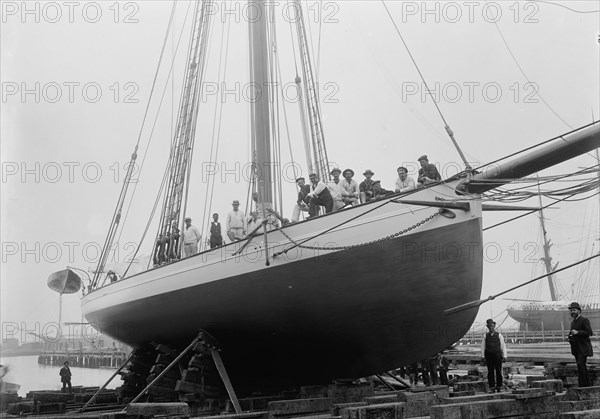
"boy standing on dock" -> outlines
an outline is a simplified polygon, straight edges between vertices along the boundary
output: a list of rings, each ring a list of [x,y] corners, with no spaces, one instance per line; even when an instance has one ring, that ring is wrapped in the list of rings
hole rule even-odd
[[[72,392],[71,379],[72,374],[71,373],[69,366],[69,362],[65,361],[63,366],[60,371],[59,374],[61,378],[62,386],[62,392],[66,392],[66,389],[68,385],[68,392],[70,393]]]
[[[502,362],[506,361],[507,355],[505,342],[503,336],[495,330],[496,323],[491,319],[487,319],[486,324],[489,331],[483,336],[481,347],[482,356],[486,362],[488,370],[488,381],[491,393],[495,391],[500,392],[502,387]]]
[[[580,306],[576,301],[569,305],[570,314],[573,319],[568,338],[571,348],[571,352],[574,356],[576,360],[578,373],[578,381],[579,387],[587,387],[591,386],[586,364],[588,356],[593,356],[593,352],[590,337],[592,334],[590,320],[580,315],[582,310]]]

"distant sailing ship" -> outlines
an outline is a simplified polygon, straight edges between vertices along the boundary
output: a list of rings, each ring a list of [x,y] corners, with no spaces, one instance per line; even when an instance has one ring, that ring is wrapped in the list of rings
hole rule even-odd
[[[515,302],[506,307],[510,317],[519,322],[520,330],[536,331],[545,330],[557,331],[561,330],[568,331],[572,319],[567,308],[571,301],[578,301],[594,328],[600,325],[600,302],[597,295],[598,289],[598,271],[597,262],[591,261],[586,264],[576,281],[581,283],[580,292],[569,296],[565,295],[567,293],[561,291],[556,280],[555,274],[551,274],[556,268],[558,264],[552,267],[552,258],[550,253],[551,243],[548,238],[543,210],[539,209],[539,216],[543,239],[543,255],[541,259],[548,275],[547,282],[551,299],[547,301],[534,300]],[[598,153],[596,149],[596,158],[598,159]]]
[[[223,350],[223,360],[235,387],[283,386],[326,383],[336,378],[358,378],[408,364],[445,349],[467,333],[478,312],[472,309],[448,315],[443,311],[479,298],[482,285],[482,192],[567,160],[600,146],[600,123],[594,123],[560,136],[534,151],[480,174],[467,170],[455,176],[406,193],[396,193],[381,199],[289,225],[265,223],[257,235],[181,259],[181,239],[191,160],[210,15],[206,10],[211,1],[202,1],[196,7],[177,128],[172,144],[156,246],[163,246],[167,260],[146,271],[103,282],[104,265],[120,220],[127,179],[111,224],[106,250],[81,306],[87,321],[107,334],[137,349],[155,341],[183,350],[202,328],[216,338]],[[270,139],[275,131],[271,91],[267,88],[261,98],[251,104],[251,139],[254,165],[260,169],[254,176],[258,207],[264,221],[273,219],[274,153]],[[318,101],[299,0],[294,2],[301,60],[304,108],[307,125],[309,169],[326,180],[329,170]],[[274,65],[270,60],[274,53],[266,39],[271,36],[265,18],[250,22],[250,71],[253,84],[270,87]],[[252,1],[254,9],[259,8],[265,17],[270,12],[264,1]]]

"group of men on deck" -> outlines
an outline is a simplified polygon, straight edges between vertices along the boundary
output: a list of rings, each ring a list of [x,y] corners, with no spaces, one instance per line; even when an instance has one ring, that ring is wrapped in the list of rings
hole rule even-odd
[[[309,184],[306,184],[306,180],[303,176],[295,180],[299,188],[297,201],[293,211],[292,222],[298,222],[302,212],[308,212],[308,218],[316,216],[319,207],[324,207],[326,213],[334,212],[348,205],[356,205],[379,199],[390,194],[407,192],[429,183],[441,180],[439,172],[434,164],[430,164],[425,154],[418,159],[421,166],[416,183],[412,177],[408,176],[408,170],[402,166],[397,168],[398,177],[395,183],[395,191],[383,189],[379,180],[373,180],[374,172],[368,169],[362,174],[365,178],[359,185],[353,178],[355,174],[352,169],[346,169],[342,172],[339,168],[334,168],[330,173],[332,180],[328,183],[322,182],[315,173],[309,175]]]
[[[435,165],[429,163],[426,155],[419,157],[420,168],[417,181],[408,175],[408,170],[404,167],[398,167],[394,191],[383,189],[379,180],[373,180],[374,172],[369,169],[364,172],[365,179],[359,184],[353,178],[355,174],[352,169],[341,170],[336,168],[331,171],[332,180],[328,183],[324,183],[316,174],[309,174],[309,184],[307,184],[305,178],[301,177],[295,180],[299,188],[297,201],[293,211],[292,222],[299,222],[301,212],[309,212],[309,218],[317,215],[319,207],[324,207],[326,213],[330,213],[341,209],[348,205],[352,206],[378,199],[390,194],[407,192],[425,184],[441,180],[441,177]],[[237,199],[232,204],[232,210],[227,214],[225,226],[226,234],[230,241],[240,240],[255,232],[263,222],[256,211],[251,212],[250,217],[246,218],[244,212],[239,209],[240,203]],[[183,232],[183,257],[188,257],[198,253],[202,237],[199,229],[192,225],[191,217],[186,217]],[[211,248],[222,246],[224,242],[218,213],[213,213],[213,220],[210,224],[210,237],[209,242]],[[253,200],[257,201],[257,197],[253,196]]]
[[[243,211],[239,209],[240,204],[239,200],[232,201],[232,210],[227,214],[225,226],[226,234],[230,241],[240,240],[246,237],[250,234],[254,234],[258,228],[263,224],[263,220],[259,218],[258,211],[252,211],[249,217],[246,217]],[[184,257],[188,257],[198,253],[201,236],[200,230],[191,224],[192,219],[189,217],[185,217],[184,240]],[[222,234],[222,227],[219,221],[219,214],[215,212],[209,227],[210,235],[209,243],[211,249],[224,245],[224,240]],[[256,200],[257,196],[252,198]]]

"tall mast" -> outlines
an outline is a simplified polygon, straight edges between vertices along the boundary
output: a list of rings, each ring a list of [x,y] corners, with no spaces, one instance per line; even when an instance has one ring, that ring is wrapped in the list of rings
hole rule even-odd
[[[267,10],[264,0],[249,0],[249,18],[250,78],[252,84],[258,92],[257,97],[251,102],[251,129],[252,143],[255,147],[255,156],[257,187],[259,208],[265,220],[265,209],[272,209],[272,168],[273,162],[271,156],[271,130],[270,119],[271,109],[269,75],[269,50],[267,42]]]
[[[544,256],[540,259],[544,262],[547,274],[551,274],[547,278],[550,291],[551,299],[553,302],[558,300],[556,293],[555,284],[555,275],[550,273],[555,270],[558,265],[558,263],[552,268],[552,258],[550,254],[550,249],[552,245],[550,241],[547,236],[547,233],[545,225],[545,220],[542,208],[542,200],[540,192],[539,181],[538,182],[538,195],[540,208],[539,212],[539,216],[543,237],[543,246]]]

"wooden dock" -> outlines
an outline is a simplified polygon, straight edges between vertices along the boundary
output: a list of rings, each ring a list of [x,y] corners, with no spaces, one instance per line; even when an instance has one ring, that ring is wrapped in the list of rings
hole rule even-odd
[[[62,351],[41,351],[38,357],[38,364],[43,365],[49,365],[58,366],[62,365],[65,361],[69,362],[71,367],[94,368],[118,368],[127,358],[128,352],[121,350],[108,348],[103,350],[78,350],[70,349]]]
[[[562,362],[563,363],[575,363],[574,358],[570,351],[570,344],[565,342],[549,343],[544,343],[521,344],[517,343],[507,343],[508,362],[528,362],[534,365],[542,365],[546,363]],[[461,363],[471,363],[481,361],[481,356],[480,343],[455,346],[454,350],[448,352],[448,358]],[[600,366],[600,357],[597,356],[588,358],[588,364],[593,365]],[[600,350],[594,342],[595,353],[600,355]]]
[[[501,331],[507,343],[522,344],[545,343],[568,343],[568,331],[562,330],[546,330],[532,330],[530,331],[514,330]],[[471,330],[459,340],[459,344],[465,345],[472,344],[480,344],[483,336],[485,332]],[[597,344],[600,340],[600,329],[598,330],[594,330],[591,340]]]
[[[25,399],[3,400],[3,408],[8,415],[39,415],[59,419],[66,418],[107,419],[162,416],[191,417],[211,417],[222,419],[285,419],[289,418],[320,419],[404,418],[421,417],[445,419],[465,417],[515,417],[565,418],[578,417],[585,412],[590,417],[600,417],[600,387],[577,389],[577,372],[569,344],[564,342],[530,344],[508,343],[508,362],[503,366],[508,378],[501,393],[489,394],[485,375],[487,370],[481,363],[480,344],[461,345],[447,354],[454,364],[448,372],[451,376],[451,386],[416,386],[401,389],[393,380],[385,380],[397,389],[385,388],[379,380],[369,379],[356,383],[345,381],[323,386],[310,386],[274,395],[255,396],[238,400],[243,413],[233,415],[231,401],[208,393],[195,394],[195,387],[188,390],[190,394],[178,394],[179,399],[161,401],[163,393],[150,394],[150,399],[140,403],[130,403],[132,398],[125,395],[122,388],[104,391],[99,399],[84,412],[79,411],[98,388],[73,388],[73,394],[40,391],[29,393]],[[71,363],[85,361],[85,355],[97,357],[97,364],[109,365],[119,352],[115,350],[84,353],[79,351],[49,354],[48,362],[62,363],[66,355]],[[597,356],[589,359],[588,365],[595,384],[600,384],[600,361]],[[157,362],[166,356],[160,353]]]

